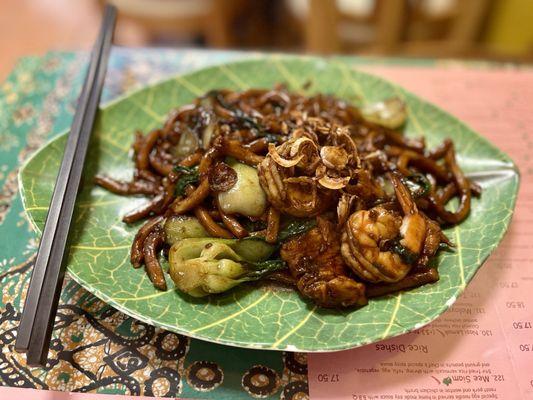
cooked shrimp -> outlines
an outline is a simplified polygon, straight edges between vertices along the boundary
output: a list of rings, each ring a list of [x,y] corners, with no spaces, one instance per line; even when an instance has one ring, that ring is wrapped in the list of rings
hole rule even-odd
[[[441,243],[443,243],[450,247],[453,247],[453,244],[446,236],[442,231],[439,225],[434,221],[426,217],[427,231],[420,257],[417,263],[417,267],[425,267],[428,263],[431,258],[436,254],[440,247]]]
[[[403,218],[396,212],[378,206],[371,209],[358,211],[350,216],[342,235],[341,252],[346,262],[359,277],[371,282],[395,282],[404,278],[419,257],[425,242],[427,231],[427,223],[423,215],[419,213],[409,191],[396,174],[390,174],[389,176],[393,184],[396,196],[403,213]]]
[[[296,279],[296,283],[299,290],[304,296],[309,298],[318,304],[325,307],[344,307],[366,304],[365,289],[364,285],[347,276],[345,264],[340,253],[339,238],[334,224],[322,218],[317,218],[318,226],[303,234],[284,243],[281,249],[281,258],[287,262],[292,276]]]
[[[389,176],[393,184],[396,196],[404,215],[400,229],[401,237],[400,244],[414,255],[419,255],[425,240],[427,231],[427,227],[426,220],[418,210],[409,190],[403,183],[398,175],[390,173]]]
[[[291,139],[279,146],[269,145],[269,153],[258,166],[258,173],[261,186],[265,192],[269,201],[275,208],[284,213],[298,217],[306,217],[318,215],[329,206],[334,195],[332,191],[319,187],[313,176],[307,176],[306,173],[314,173],[320,161],[317,144],[307,137],[302,137],[295,139]]]

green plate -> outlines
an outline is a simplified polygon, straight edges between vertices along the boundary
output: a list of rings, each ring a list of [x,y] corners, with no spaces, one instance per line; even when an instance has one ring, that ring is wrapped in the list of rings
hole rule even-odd
[[[252,348],[298,351],[331,351],[355,347],[408,332],[429,323],[451,306],[488,256],[499,243],[507,228],[513,211],[519,182],[519,174],[511,159],[461,122],[435,106],[384,80],[352,69],[346,64],[315,58],[270,56],[265,58],[216,66],[164,81],[121,98],[103,107],[99,113],[72,226],[72,237],[68,265],[68,273],[86,289],[123,312],[145,322],[192,337],[224,344]],[[369,305],[359,310],[339,311],[321,309],[303,299],[294,291],[264,286],[244,285],[226,294],[204,299],[192,299],[173,290],[162,292],[155,290],[143,270],[134,270],[129,263],[129,248],[138,226],[130,227],[121,222],[121,215],[145,202],[144,198],[119,197],[93,185],[92,178],[96,173],[105,173],[118,178],[129,178],[132,173],[132,163],[128,154],[136,129],[147,131],[161,125],[170,109],[188,102],[207,91],[215,88],[246,89],[252,87],[269,87],[278,82],[285,82],[293,89],[300,89],[308,80],[312,83],[308,91],[330,93],[357,103],[375,101],[395,95],[404,98],[410,108],[406,133],[413,136],[424,135],[431,146],[450,136],[456,144],[460,166],[483,186],[482,198],[473,200],[471,215],[464,223],[446,232],[458,247],[454,253],[441,253],[439,260],[440,281],[435,284],[370,301]],[[20,186],[26,212],[38,230],[42,230],[65,143],[66,136],[62,134],[37,152],[20,170]]]

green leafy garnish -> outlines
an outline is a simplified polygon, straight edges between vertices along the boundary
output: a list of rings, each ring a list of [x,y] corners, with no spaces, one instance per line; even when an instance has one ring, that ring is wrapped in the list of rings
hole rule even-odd
[[[292,221],[282,228],[278,235],[278,241],[282,242],[288,239],[293,236],[306,232],[316,226],[316,219],[307,219],[303,220],[296,220]]]
[[[254,280],[259,279],[263,277],[267,274],[276,271],[286,268],[286,263],[281,259],[272,259],[258,262],[251,264],[251,271],[246,274],[246,280]]]
[[[196,166],[190,167],[178,165],[174,167],[174,171],[185,174],[190,174],[196,172],[197,172],[198,167]]]
[[[262,230],[267,228],[267,224],[265,221],[259,220],[254,221],[247,219],[243,221],[243,227],[249,232],[253,232]]]
[[[175,166],[174,169],[175,171],[180,173],[181,175],[177,182],[176,181],[175,194],[178,196],[183,196],[185,193],[185,189],[187,185],[197,183],[199,179],[198,166],[191,167],[179,166]]]
[[[278,245],[290,238],[296,235],[304,233],[316,226],[316,219],[295,219],[287,223],[279,232],[277,240],[278,240]],[[251,240],[260,240],[264,242],[265,238],[262,234],[246,237],[240,241]],[[264,221],[261,225],[261,221],[258,221],[251,224],[258,224],[254,227],[262,229],[266,228]],[[265,228],[260,228],[262,226]]]
[[[233,112],[235,117],[243,126],[247,128],[254,129],[259,132],[262,132],[265,128],[253,118],[244,113],[241,109],[237,109]]]
[[[259,133],[264,132],[264,127],[252,117],[248,115],[243,111],[239,108],[237,108],[225,101],[224,97],[220,92],[216,90],[212,90],[207,93],[205,97],[212,97],[223,107],[231,112],[233,116],[243,127],[256,130]]]
[[[430,191],[431,187],[431,183],[429,181],[424,175],[419,173],[409,175],[405,180],[405,183],[411,193],[415,198],[422,197],[426,196]]]
[[[275,133],[271,133],[263,130],[261,130],[257,132],[257,136],[261,137],[266,139],[268,143],[279,143],[281,140],[281,135]]]
[[[418,255],[414,253],[402,245],[398,242],[394,242],[391,247],[391,250],[399,255],[406,264],[410,265],[414,264],[417,260],[418,259]]]
[[[453,251],[453,247],[448,244],[444,242],[440,242],[442,243],[439,243],[439,250],[444,251]]]

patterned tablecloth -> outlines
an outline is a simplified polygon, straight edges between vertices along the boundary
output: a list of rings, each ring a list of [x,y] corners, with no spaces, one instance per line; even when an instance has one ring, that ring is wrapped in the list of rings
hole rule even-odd
[[[63,289],[48,360],[45,368],[26,368],[24,357],[14,352],[15,335],[37,245],[36,238],[24,216],[17,186],[17,168],[33,152],[49,139],[69,127],[81,86],[88,55],[79,53],[50,53],[43,57],[27,57],[21,60],[7,80],[0,88],[0,241],[0,276],[2,291],[0,306],[0,381],[2,385],[55,390],[212,399],[271,398],[302,399],[308,396],[307,360],[305,354],[284,353],[233,348],[190,339],[139,322],[115,310],[93,296],[67,277]],[[161,79],[166,76],[233,59],[253,56],[249,53],[204,51],[146,50],[119,49],[113,50],[104,93],[104,101],[146,83]],[[349,62],[361,64],[406,63],[401,60],[385,60],[366,58],[349,58]],[[417,64],[432,65],[431,61],[418,61]]]

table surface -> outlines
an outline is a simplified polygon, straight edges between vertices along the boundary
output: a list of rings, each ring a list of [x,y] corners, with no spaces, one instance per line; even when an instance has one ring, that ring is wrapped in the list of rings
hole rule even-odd
[[[0,308],[0,383],[5,386],[67,391],[195,398],[242,399],[264,395],[270,398],[301,398],[311,392],[311,398],[390,398],[425,398],[405,396],[424,387],[468,388],[458,378],[442,385],[449,372],[419,373],[400,368],[369,376],[368,370],[384,368],[383,363],[407,363],[418,358],[400,351],[381,353],[371,346],[335,354],[311,355],[239,349],[193,340],[140,323],[114,310],[67,278],[63,290],[48,363],[44,369],[29,369],[24,366],[24,358],[13,351],[15,334],[37,244],[36,238],[23,214],[16,179],[17,167],[47,140],[70,126],[88,55],[80,53],[50,53],[43,57],[22,58],[0,90],[0,237],[9,239],[0,242],[0,278],[2,282],[2,298]],[[484,307],[499,318],[476,321],[478,333],[449,335],[449,344],[456,351],[445,354],[435,351],[439,338],[432,324],[417,334],[405,335],[388,343],[397,349],[425,338],[420,344],[430,349],[423,362],[463,362],[481,353],[496,375],[506,376],[505,383],[494,381],[483,384],[489,395],[501,396],[510,391],[525,399],[533,393],[533,353],[532,335],[533,301],[528,294],[533,287],[533,272],[523,268],[532,257],[528,222],[531,218],[533,164],[528,151],[532,149],[533,123],[530,105],[533,101],[533,72],[512,66],[451,61],[409,60],[349,57],[344,59],[352,64],[395,81],[458,116],[510,154],[521,170],[522,185],[511,230],[500,249],[483,268],[457,306],[472,311]],[[154,49],[130,50],[117,48],[113,52],[104,92],[104,101],[149,82],[211,64],[246,57],[250,53]],[[489,325],[494,335],[481,341],[478,337]],[[468,350],[473,340],[479,345],[474,356]],[[455,313],[453,309],[437,321],[444,321]],[[495,276],[510,287],[494,284]],[[210,373],[216,375],[216,380],[201,379]],[[427,375],[434,375],[438,383],[430,383]],[[518,322],[527,328],[514,329]],[[456,376],[470,376],[467,371]],[[532,351],[521,351],[528,345]],[[266,387],[259,384],[266,379]]]

